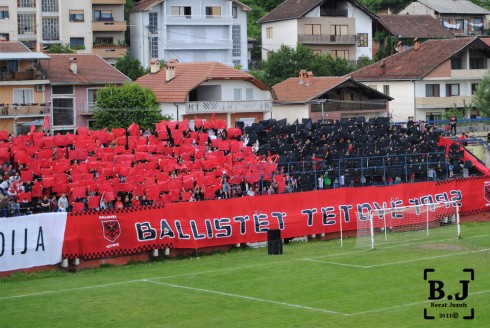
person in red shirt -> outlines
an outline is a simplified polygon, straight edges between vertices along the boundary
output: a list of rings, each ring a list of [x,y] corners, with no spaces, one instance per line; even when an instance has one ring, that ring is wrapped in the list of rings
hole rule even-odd
[[[117,197],[117,200],[114,207],[116,209],[123,209],[124,207],[123,203],[122,202],[120,197]]]

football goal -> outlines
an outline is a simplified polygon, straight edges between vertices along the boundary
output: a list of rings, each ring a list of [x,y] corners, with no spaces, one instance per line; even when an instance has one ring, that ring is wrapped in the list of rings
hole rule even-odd
[[[389,208],[374,209],[357,214],[357,236],[356,247],[369,247],[373,249],[378,245],[388,243],[408,241],[430,238],[461,238],[459,214],[459,209],[460,203],[454,201]]]

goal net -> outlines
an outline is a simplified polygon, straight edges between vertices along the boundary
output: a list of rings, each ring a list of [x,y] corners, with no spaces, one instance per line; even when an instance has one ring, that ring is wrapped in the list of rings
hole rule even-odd
[[[455,201],[446,202],[390,208],[376,209],[357,213],[357,236],[356,247],[361,247],[374,249],[378,245],[388,243],[408,241],[430,238],[457,238],[461,237],[459,215],[459,203]]]

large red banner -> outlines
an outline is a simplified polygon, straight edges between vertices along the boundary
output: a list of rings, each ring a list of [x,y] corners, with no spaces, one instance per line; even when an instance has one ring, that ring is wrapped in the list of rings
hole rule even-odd
[[[342,225],[342,231],[356,230],[357,224],[356,212],[364,212],[377,208],[384,208],[452,201],[457,201],[461,203],[460,213],[475,213],[486,211],[490,204],[490,177],[474,177],[467,179],[455,179],[441,182],[407,183],[381,187],[345,188],[317,191],[210,201],[175,203],[168,204],[164,207],[131,209],[116,211],[98,211],[69,215],[67,223],[63,253],[63,258],[97,258],[142,252],[146,250],[168,248],[189,248],[194,249],[212,246],[254,242],[267,240],[268,229],[280,229],[283,238],[288,238],[313,234],[339,232]],[[426,217],[420,217],[422,223]]]

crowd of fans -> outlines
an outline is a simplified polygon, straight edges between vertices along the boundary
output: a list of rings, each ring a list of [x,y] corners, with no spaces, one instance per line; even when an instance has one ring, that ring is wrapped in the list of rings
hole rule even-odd
[[[224,121],[206,122],[196,119],[192,128],[187,121],[158,123],[153,130],[140,131],[134,123],[131,128],[95,131],[80,127],[76,134],[50,136],[40,132],[14,137],[0,131],[0,160],[4,162],[0,170],[2,178],[0,189],[2,216],[13,216],[43,212],[70,211],[76,212],[91,209],[113,209],[165,204],[170,202],[193,201],[272,194],[330,188],[444,179],[457,173],[462,156],[459,146],[451,147],[449,152],[438,144],[441,132],[423,122],[417,123],[410,120],[404,125],[393,125],[385,118],[366,119],[358,118],[325,124],[313,123],[309,120],[287,124],[285,120],[266,120],[251,126],[227,128]]]

